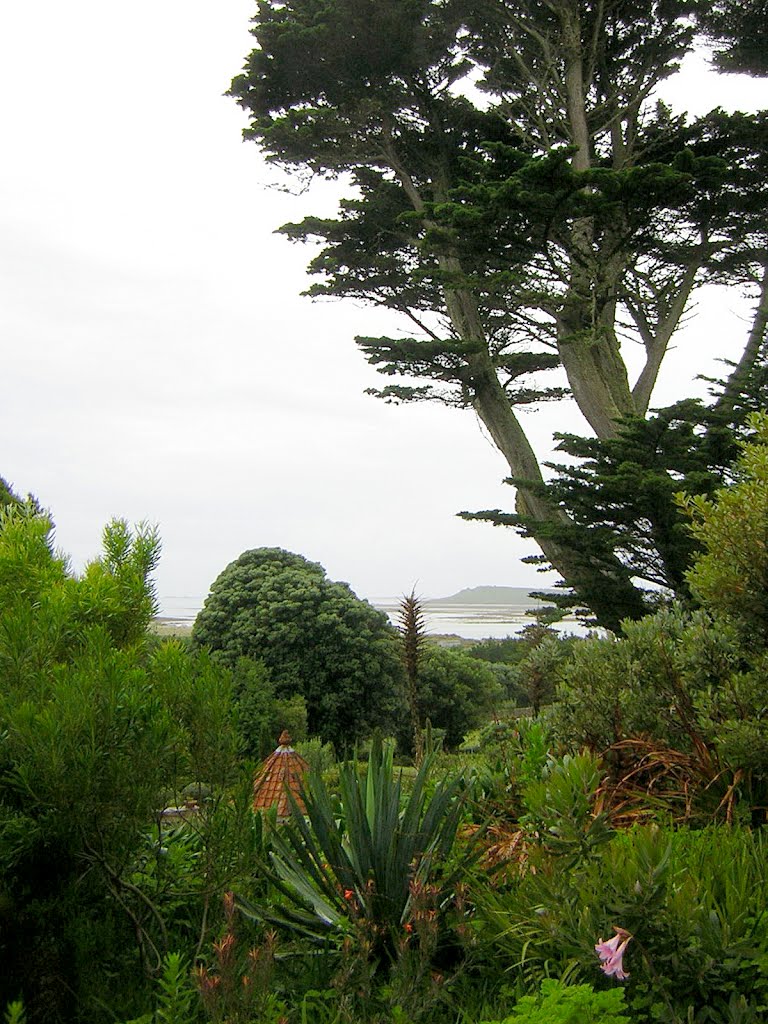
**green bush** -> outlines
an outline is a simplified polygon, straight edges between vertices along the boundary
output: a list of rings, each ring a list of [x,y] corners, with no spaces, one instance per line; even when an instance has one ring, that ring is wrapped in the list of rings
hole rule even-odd
[[[585,745],[598,752],[619,744],[605,759],[615,779],[637,766],[627,741],[641,740],[647,750],[659,750],[658,766],[662,764],[666,747],[690,757],[686,780],[671,775],[669,787],[656,784],[646,803],[667,803],[668,812],[711,820],[716,813],[731,814],[732,799],[760,822],[768,791],[768,743],[764,728],[764,682],[768,653],[743,648],[733,624],[713,617],[704,609],[690,614],[675,605],[638,621],[624,624],[621,638],[592,638],[577,644],[569,661],[562,666],[557,702],[550,717],[557,739],[571,747]]]
[[[561,857],[563,868],[570,862],[578,863],[611,838],[612,833],[606,815],[595,809],[595,794],[602,777],[602,767],[599,757],[586,752],[574,755],[565,754],[562,758],[549,757],[541,769],[540,777],[524,781],[521,792],[522,802],[525,812],[522,821],[546,848]]]
[[[746,648],[766,648],[768,644],[768,549],[766,543],[766,522],[768,518],[768,412],[750,415],[749,426],[755,431],[750,440],[742,444],[742,453],[735,467],[736,481],[732,486],[720,489],[712,501],[701,495],[679,497],[679,502],[692,519],[691,531],[705,550],[696,556],[693,565],[686,575],[692,591],[704,605],[736,626]]]
[[[670,608],[638,621],[623,623],[624,637],[592,637],[576,645],[571,658],[561,669],[555,724],[559,736],[576,746],[585,744],[598,752],[628,737],[647,736],[686,749],[690,742],[690,729],[694,724],[691,715],[691,686],[700,684],[687,671],[687,650],[684,639],[690,619],[680,608]]]
[[[301,741],[307,737],[307,708],[305,698],[299,693],[280,698],[276,694],[276,687],[267,668],[262,662],[248,658],[239,658],[233,670],[235,699],[238,728],[244,754],[254,759],[263,759],[275,749],[279,737],[283,730],[287,730],[294,741]]]
[[[191,658],[177,645],[148,642],[146,628],[155,602],[150,576],[159,548],[154,532],[142,527],[134,534],[119,520],[105,528],[105,553],[76,578],[52,548],[50,520],[26,507],[0,511],[0,835],[0,957],[0,1004],[21,994],[32,1021],[57,1021],[83,1013],[97,1019],[106,1005],[141,1003],[148,973],[161,963],[169,930],[162,904],[130,879],[147,834],[169,794],[178,800],[184,785],[204,779],[215,802],[234,777],[235,738],[230,719],[230,678],[205,657]]]
[[[554,979],[542,980],[540,993],[535,996],[524,996],[517,1002],[511,1015],[498,1022],[483,1022],[483,1024],[630,1024],[630,1017],[622,1012],[625,1008],[624,992],[620,989],[597,992],[589,985],[565,985]]]
[[[454,751],[461,743],[466,733],[487,720],[503,698],[503,691],[494,672],[490,667],[460,651],[431,644],[424,647],[419,661],[417,675],[417,707],[421,721],[429,720],[433,728],[442,733],[444,748]],[[409,722],[403,721],[398,737],[404,749],[410,749],[413,740],[409,730]]]
[[[741,828],[714,827],[697,832],[649,826],[614,835],[610,840],[587,849],[579,860],[553,855],[546,841],[528,847],[528,869],[509,873],[504,884],[491,884],[477,892],[479,933],[493,962],[503,959],[511,978],[519,977],[528,989],[548,976],[567,976],[569,980],[597,984],[602,977],[593,945],[618,925],[633,935],[623,962],[629,977],[624,986],[633,1022],[678,1021],[729,1023],[733,1020],[758,1021],[768,998],[768,977],[764,969],[768,952],[768,916],[764,912],[768,887],[765,870],[766,847],[764,835]],[[740,1004],[742,1017],[731,1016]]]
[[[300,695],[306,702],[309,732],[345,751],[380,725],[387,730],[398,717],[403,701],[403,672],[397,647],[397,634],[384,615],[356,597],[346,584],[329,581],[321,566],[279,548],[261,548],[245,552],[218,576],[193,627],[193,642],[211,649],[221,661],[234,669],[241,658],[259,659],[267,667],[279,699]]]
[[[328,743],[324,744],[316,737],[299,743],[295,744],[296,750],[305,760],[309,766],[309,770],[318,775],[323,775],[333,768],[336,763],[336,755],[332,744]]]
[[[525,703],[532,707],[534,715],[538,715],[543,705],[552,703],[562,671],[572,653],[575,640],[561,638],[556,635],[544,635],[542,639],[530,648],[517,667],[517,685],[525,695]]]
[[[558,676],[557,668],[562,661],[568,657],[577,638],[569,636],[564,637],[552,628],[539,624],[530,624],[518,636],[501,639],[486,639],[475,645],[466,652],[469,656],[491,664],[508,698],[517,706],[524,707],[532,705],[537,713],[541,705],[552,701]]]

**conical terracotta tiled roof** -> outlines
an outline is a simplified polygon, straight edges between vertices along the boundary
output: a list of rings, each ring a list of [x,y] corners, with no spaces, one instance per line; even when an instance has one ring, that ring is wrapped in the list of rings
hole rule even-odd
[[[291,746],[291,737],[285,729],[279,737],[277,749],[265,761],[254,782],[254,797],[253,802],[254,810],[267,809],[276,805],[278,818],[287,818],[290,814],[289,800],[287,790],[291,792],[302,810],[304,806],[300,796],[301,781],[309,765]]]

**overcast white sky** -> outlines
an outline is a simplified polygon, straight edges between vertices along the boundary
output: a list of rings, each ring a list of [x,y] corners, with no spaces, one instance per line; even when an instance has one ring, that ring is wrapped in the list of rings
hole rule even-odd
[[[430,406],[392,408],[362,393],[381,381],[353,346],[353,335],[385,333],[391,326],[380,313],[352,305],[300,299],[309,252],[271,233],[284,221],[334,208],[332,186],[296,197],[274,188],[278,173],[265,167],[254,144],[240,141],[246,115],[224,93],[253,44],[247,28],[256,5],[250,0],[139,0],[123,5],[100,0],[26,0],[0,5],[0,324],[3,357],[0,396],[0,472],[19,492],[33,491],[55,515],[58,543],[78,567],[98,553],[102,526],[112,515],[158,523],[165,549],[156,582],[165,611],[173,612],[182,596],[201,599],[224,566],[246,548],[279,545],[322,563],[332,578],[345,580],[364,598],[400,594],[414,586],[426,598],[481,584],[541,586],[549,581],[518,560],[534,550],[510,532],[456,519],[457,510],[512,506],[503,463],[471,414]],[[682,379],[716,367],[693,362],[696,348],[737,357],[748,311],[735,296],[712,295],[687,330],[687,338],[668,363],[656,403],[675,397]],[[706,76],[699,62],[676,92],[698,112],[717,104],[742,110],[768,105],[768,83]],[[526,416],[543,450],[553,429],[580,429],[579,417],[560,404]]]

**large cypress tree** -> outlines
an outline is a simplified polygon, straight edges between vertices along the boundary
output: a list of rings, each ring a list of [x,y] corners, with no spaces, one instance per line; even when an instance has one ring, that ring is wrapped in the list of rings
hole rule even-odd
[[[644,604],[619,560],[610,557],[599,564],[561,528],[568,514],[544,489],[541,467],[516,413],[520,406],[563,394],[541,380],[546,370],[563,367],[571,393],[597,437],[614,437],[621,417],[646,414],[662,361],[695,288],[710,277],[741,277],[757,246],[743,179],[753,154],[736,146],[728,118],[689,125],[652,100],[653,89],[675,70],[695,38],[690,0],[562,0],[502,2],[498,0],[390,0],[290,0],[280,4],[260,0],[254,30],[258,45],[231,90],[252,119],[245,135],[259,142],[268,159],[290,170],[344,177],[353,186],[336,219],[310,218],[282,229],[293,239],[320,238],[326,245],[310,266],[320,278],[309,293],[362,299],[404,314],[417,329],[411,338],[358,338],[366,357],[394,382],[377,393],[389,400],[438,400],[474,409],[504,458],[518,488],[517,511],[551,563],[572,586],[589,585],[593,609],[605,622],[644,612]],[[631,382],[621,349],[626,339],[637,341],[646,360]],[[591,585],[596,571],[607,586]]]
[[[698,10],[698,19],[706,37],[714,47],[714,62],[719,71],[741,73],[761,78],[768,75],[768,0],[716,0],[712,3],[702,4]],[[748,343],[720,401],[720,406],[730,406],[739,391],[749,387],[749,376],[765,341],[768,328],[768,219],[766,209],[764,183],[768,174],[768,162],[766,158],[766,117],[763,111],[763,117],[756,122],[746,118],[741,125],[742,147],[749,153],[755,200],[751,210],[762,230],[758,227],[752,278],[757,287],[757,301]]]
[[[738,361],[722,359],[731,369],[725,380],[710,381],[714,386],[710,403],[684,399],[645,418],[635,415],[621,417],[617,437],[589,438],[559,433],[559,448],[572,458],[568,463],[546,464],[556,475],[542,490],[568,514],[566,520],[548,527],[562,541],[587,551],[594,570],[555,598],[564,608],[595,607],[594,589],[620,597],[622,586],[610,586],[617,573],[607,569],[618,558],[634,588],[641,590],[649,611],[667,594],[686,602],[692,600],[686,573],[699,547],[675,498],[680,490],[706,498],[732,481],[733,466],[740,453],[740,443],[749,433],[750,415],[768,406],[768,222],[766,218],[765,183],[768,179],[767,116],[726,115],[717,109],[697,124],[701,152],[720,153],[730,151],[731,167],[721,206],[732,214],[732,243],[724,246],[709,270],[715,280],[739,283],[756,302],[746,344]],[[768,4],[751,1],[741,5],[725,2],[701,5],[698,19],[714,48],[713,60],[718,70],[759,76],[768,72],[764,56],[768,25]],[[470,518],[526,529],[525,517],[496,510],[465,515]],[[751,242],[746,246],[737,241],[741,229]]]
[[[768,0],[712,0],[712,2],[700,5],[698,11],[698,19],[709,41],[714,45],[716,65],[721,71],[743,73],[759,76],[768,75]]]

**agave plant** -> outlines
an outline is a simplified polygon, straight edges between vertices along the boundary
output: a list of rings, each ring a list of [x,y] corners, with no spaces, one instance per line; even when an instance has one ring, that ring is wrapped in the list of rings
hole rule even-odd
[[[332,795],[320,775],[311,772],[302,796],[305,811],[292,799],[290,820],[272,828],[270,860],[260,868],[283,897],[282,901],[256,905],[241,899],[238,905],[245,914],[291,930],[319,943],[361,929],[368,937],[372,953],[393,955],[404,934],[410,933],[422,914],[437,920],[451,903],[454,885],[477,853],[474,846],[451,858],[467,789],[461,776],[439,781],[435,787],[427,786],[435,752],[428,751],[407,793],[403,791],[402,776],[394,771],[392,745],[375,740],[365,774],[353,762],[340,765],[338,799]]]

